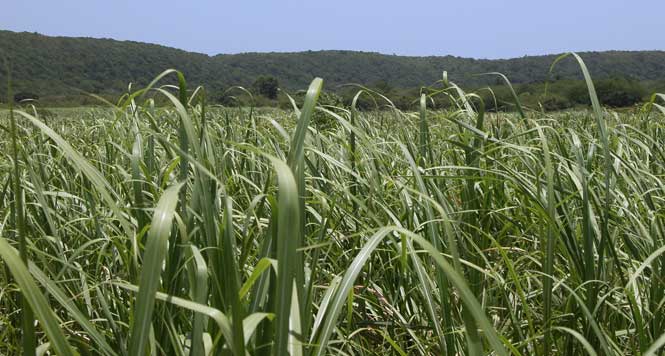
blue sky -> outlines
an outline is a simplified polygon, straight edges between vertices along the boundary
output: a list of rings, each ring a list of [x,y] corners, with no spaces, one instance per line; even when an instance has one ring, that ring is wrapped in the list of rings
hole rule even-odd
[[[360,50],[405,55],[451,55],[480,58],[504,58],[571,51],[665,49],[662,18],[665,13],[665,0],[557,0],[543,1],[535,0],[395,1],[391,0],[281,1],[253,0],[227,1],[197,0],[172,2],[168,1],[82,0],[8,0],[3,3],[0,13],[0,29],[36,32],[51,35],[101,37],[156,43],[202,53],[276,52],[328,49]]]

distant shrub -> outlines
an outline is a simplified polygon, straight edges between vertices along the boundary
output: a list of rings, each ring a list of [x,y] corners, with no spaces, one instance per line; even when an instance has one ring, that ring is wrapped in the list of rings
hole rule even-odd
[[[646,94],[645,90],[639,82],[622,78],[611,78],[613,79],[600,80],[596,86],[596,89],[599,99],[603,105],[614,107],[626,107],[639,103]]]
[[[644,87],[637,81],[625,78],[616,77],[612,78],[595,81],[594,84],[598,98],[601,104],[613,107],[626,107],[639,103],[646,94]],[[566,96],[572,103],[579,104],[590,105],[590,101],[588,89],[585,83],[580,81],[570,85],[566,89]]]
[[[228,90],[220,90],[218,94],[214,96],[215,103],[219,104],[226,107],[256,106],[255,103],[255,97],[250,97],[247,93],[240,89],[234,88]]]
[[[482,99],[485,106],[485,111],[511,111],[515,109],[514,100],[510,91],[508,87],[502,85],[500,86],[492,87],[491,90],[482,90],[477,93]],[[474,102],[478,101],[476,98]]]
[[[29,92],[19,92],[14,95],[14,101],[17,103],[21,103],[21,102],[38,100],[39,96],[36,94]]]
[[[331,111],[335,111],[335,108],[342,108],[346,107],[344,99],[339,95],[333,92],[326,91],[322,91],[317,102],[317,106],[321,107],[322,106]],[[336,122],[335,118],[318,110],[317,109],[311,119],[312,124],[319,130],[324,130],[332,127]],[[306,91],[299,91],[290,95],[300,109],[303,105]],[[286,110],[292,110],[293,106],[286,95],[280,95],[279,102],[279,107]]]
[[[277,79],[271,76],[259,76],[254,82],[252,86],[254,93],[258,94],[265,97],[269,99],[277,99],[279,87],[279,83]]]
[[[413,97],[405,95],[400,95],[393,98],[393,102],[396,108],[397,108],[403,111],[411,110],[415,110],[417,105],[416,106],[417,101]]]
[[[558,94],[552,93],[548,93],[548,95],[541,98],[540,103],[545,111],[554,111],[567,109],[572,107],[573,103],[569,99],[564,96]]]

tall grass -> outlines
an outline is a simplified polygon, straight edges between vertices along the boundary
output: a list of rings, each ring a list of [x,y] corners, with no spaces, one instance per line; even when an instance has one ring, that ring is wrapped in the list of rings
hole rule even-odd
[[[67,111],[45,122],[33,106],[12,110],[0,134],[6,159],[0,162],[0,256],[5,267],[0,272],[0,353],[6,354],[201,355],[447,354],[546,355],[551,354],[662,355],[665,342],[665,273],[663,116],[658,94],[643,109],[619,115],[603,109],[594,97],[593,83],[579,56],[594,105],[592,111],[546,113],[521,106],[515,93],[517,113],[486,113],[479,96],[466,92],[445,77],[419,98],[420,112],[405,113],[393,108],[388,100],[364,88],[357,93],[386,103],[388,110],[364,112],[357,109],[316,105],[324,81],[314,79],[301,106],[291,112],[251,108],[223,108],[207,104],[203,88],[188,88],[183,74],[172,70],[162,73],[148,87],[128,93],[108,108]],[[455,110],[428,111],[428,102],[452,100]],[[156,107],[156,98],[170,104]]]

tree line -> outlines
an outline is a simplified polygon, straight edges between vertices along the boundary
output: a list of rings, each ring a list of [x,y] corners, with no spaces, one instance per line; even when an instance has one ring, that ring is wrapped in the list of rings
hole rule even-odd
[[[476,74],[499,71],[510,78],[526,104],[541,105],[548,109],[560,109],[584,104],[587,99],[578,67],[571,61],[563,61],[551,75],[548,70],[556,56],[534,56],[500,60],[483,60],[450,56],[432,57],[411,57],[349,51],[312,51],[293,53],[251,53],[212,56],[144,43],[106,39],[51,37],[33,33],[0,31],[0,57],[8,59],[11,67],[14,92],[51,105],[83,105],[96,103],[89,93],[112,99],[128,90],[128,82],[135,87],[147,84],[164,69],[173,68],[181,70],[192,85],[204,85],[211,98],[223,105],[237,105],[247,100],[242,93],[232,89],[238,85],[254,93],[254,104],[273,106],[290,105],[285,93],[294,93],[303,88],[316,76],[324,78],[326,89],[346,103],[358,88],[347,86],[352,83],[364,86],[384,94],[399,108],[408,109],[423,90],[423,86],[439,80],[444,69],[450,74],[450,79],[468,90],[479,91],[490,109],[507,110],[511,106],[507,89],[491,77]],[[629,106],[643,99],[647,93],[665,88],[665,51],[641,51],[631,52],[611,51],[581,53],[597,83],[601,101],[610,106]],[[7,83],[7,69],[0,65],[0,82]],[[0,85],[0,101],[6,101],[6,85]],[[370,100],[359,105],[369,107],[375,104]],[[438,105],[446,106],[443,99]]]

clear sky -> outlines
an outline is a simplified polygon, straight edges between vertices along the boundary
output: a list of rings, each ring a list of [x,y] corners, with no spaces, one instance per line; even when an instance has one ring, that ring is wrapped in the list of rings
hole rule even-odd
[[[665,36],[663,32],[665,0],[460,0],[383,1],[369,0],[285,0],[279,1],[257,0],[220,1],[206,0],[156,1],[94,0],[5,0],[0,8],[0,29],[37,32],[49,35],[100,37],[156,43],[207,54],[275,51],[279,52],[327,49],[361,50],[404,55],[451,55],[480,58],[505,58],[570,51],[665,49]]]

